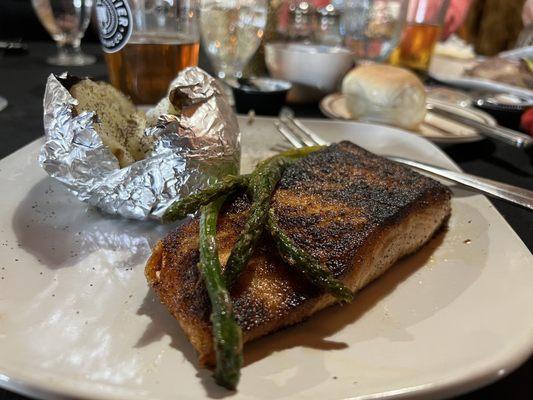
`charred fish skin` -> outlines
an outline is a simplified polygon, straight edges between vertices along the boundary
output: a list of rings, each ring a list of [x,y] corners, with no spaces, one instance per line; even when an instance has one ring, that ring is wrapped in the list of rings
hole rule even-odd
[[[304,159],[286,170],[280,182],[272,204],[281,226],[297,245],[321,261],[326,261],[334,276],[341,277],[354,263],[350,256],[375,229],[393,225],[408,213],[413,212],[443,198],[449,201],[450,195],[449,190],[439,182],[421,175],[399,164],[373,154],[349,142],[342,142],[332,145],[326,150]]]
[[[383,273],[400,258],[415,251],[428,241],[450,215],[450,192],[446,187],[435,181],[366,151],[350,142],[342,142],[310,155],[287,168],[272,199],[272,208],[282,229],[295,243],[329,268],[332,274],[352,290],[358,290]],[[317,311],[334,303],[336,299],[313,286],[280,259],[272,239],[267,234],[263,234],[244,272],[230,291],[236,319],[242,330],[244,341],[249,341],[285,326],[299,322]],[[158,243],[146,268],[147,279],[163,303],[178,321],[200,356],[200,364],[212,365],[214,361],[211,332],[209,299],[196,266],[199,260],[198,245],[198,220],[193,221],[173,231]],[[224,267],[233,246],[244,226],[251,204],[243,193],[230,201],[224,207],[218,221],[217,239],[221,263]]]

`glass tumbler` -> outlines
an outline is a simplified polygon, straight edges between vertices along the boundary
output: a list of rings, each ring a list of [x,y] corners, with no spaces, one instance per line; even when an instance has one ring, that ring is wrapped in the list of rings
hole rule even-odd
[[[219,78],[230,82],[242,77],[242,72],[247,63],[258,49],[264,34],[266,25],[268,4],[268,0],[203,0],[201,5],[200,26],[202,41],[206,52]]]
[[[135,104],[155,104],[166,94],[169,84],[183,68],[197,65],[199,48],[198,13],[198,0],[96,0],[96,17],[98,22],[100,38],[105,55],[110,80],[113,85],[131,98]]]
[[[391,64],[406,67],[425,74],[428,71],[432,55],[436,44],[440,37],[443,21],[449,4],[449,0],[410,0],[407,17],[407,23],[403,31],[399,44],[391,55],[390,60]]]
[[[387,59],[399,41],[404,24],[408,0],[346,0],[344,10],[342,17],[342,28],[344,32],[344,43],[346,47],[352,50],[358,61],[365,61],[382,62]]]

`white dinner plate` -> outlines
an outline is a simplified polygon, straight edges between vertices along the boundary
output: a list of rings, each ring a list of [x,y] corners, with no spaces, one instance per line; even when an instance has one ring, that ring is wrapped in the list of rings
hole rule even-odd
[[[479,135],[475,129],[451,120],[436,114],[428,110],[425,116],[424,122],[420,126],[418,130],[412,133],[422,136],[436,143],[443,144],[453,144],[473,142],[482,140],[483,136]],[[353,120],[346,104],[346,97],[341,93],[335,93],[327,96],[322,99],[319,106],[323,114],[332,119],[345,120]],[[450,103],[439,101],[432,99],[427,104],[433,103],[451,112],[486,124],[490,126],[495,126],[496,122],[493,117],[482,111],[468,107],[463,107]]]
[[[436,398],[468,391],[504,376],[529,357],[533,349],[533,262],[531,254],[501,216],[483,196],[454,188],[450,226],[416,254],[399,263],[359,294],[351,305],[330,307],[301,324],[245,345],[245,365],[236,395],[215,385],[209,371],[198,369],[195,353],[176,322],[148,288],[142,271],[151,247],[169,227],[104,216],[82,204],[36,165],[41,140],[37,140],[1,161],[2,207],[0,211],[0,386],[45,399],[60,398],[165,400],[206,398],[269,399]],[[372,151],[413,158],[456,170],[456,166],[433,144],[415,135],[383,126],[333,121],[305,121],[328,140],[348,139]],[[243,170],[250,170],[252,163],[272,153],[268,149],[281,142],[270,119],[258,118],[251,124],[240,118],[243,135]]]
[[[512,94],[526,98],[533,99],[533,91],[529,89],[486,79],[469,76],[465,74],[465,70],[469,69],[475,66],[479,62],[476,60],[467,60],[457,59],[439,55],[435,55],[432,60],[428,73],[430,77],[443,83],[454,86],[460,87],[465,89],[487,91]]]

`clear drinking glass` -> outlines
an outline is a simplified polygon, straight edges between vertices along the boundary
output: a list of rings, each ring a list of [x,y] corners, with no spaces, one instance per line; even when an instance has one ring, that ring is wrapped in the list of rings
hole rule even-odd
[[[407,7],[409,0],[346,0],[344,12],[342,18],[342,27],[345,37],[345,46],[354,52],[355,56],[359,59],[380,62],[386,60],[399,41],[405,19]]]
[[[202,0],[200,11],[200,31],[203,45],[208,56],[216,71],[218,77],[225,80],[233,80],[242,77],[242,71],[248,62],[257,50],[264,34],[267,18],[268,0]]]
[[[313,36],[313,32],[316,24],[316,9],[310,1],[292,0],[288,5],[288,18],[286,31],[287,39],[291,41],[310,42]]]
[[[93,0],[32,0],[32,4],[39,19],[42,24],[52,37],[58,46],[58,51],[56,55],[49,57],[46,61],[50,64],[64,66],[80,66],[92,64],[96,61],[95,57],[82,53],[80,46],[83,37],[90,20],[93,4]]]
[[[390,62],[394,65],[398,65],[412,69],[419,72],[426,73],[429,67],[434,48],[441,35],[441,30],[445,15],[449,4],[449,0],[411,0],[409,3],[409,8],[407,16],[407,23],[403,31],[401,39],[398,46],[391,55]]]
[[[334,46],[341,46],[343,43],[343,38],[340,24],[341,20],[341,12],[331,3],[323,7],[317,9],[316,13],[317,15],[316,28],[314,29],[313,36],[315,42],[319,44]]]
[[[100,38],[105,55],[110,80],[113,85],[131,98],[135,104],[154,104],[166,94],[170,83],[180,71],[187,67],[197,65],[199,52],[198,11],[198,0],[96,0],[96,17],[98,24]]]

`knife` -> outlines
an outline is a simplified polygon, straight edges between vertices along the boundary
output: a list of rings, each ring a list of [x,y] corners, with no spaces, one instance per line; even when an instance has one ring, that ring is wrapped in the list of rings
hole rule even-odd
[[[400,157],[390,156],[385,156],[389,159],[418,169],[463,185],[476,190],[484,194],[510,202],[532,210],[533,210],[533,191],[489,179],[460,172],[456,172],[428,164]]]
[[[533,137],[527,135],[520,132],[499,126],[490,126],[486,124],[449,111],[435,104],[427,104],[426,108],[431,112],[435,114],[460,123],[467,126],[474,128],[478,133],[496,140],[499,140],[515,147],[524,149],[533,148]]]

